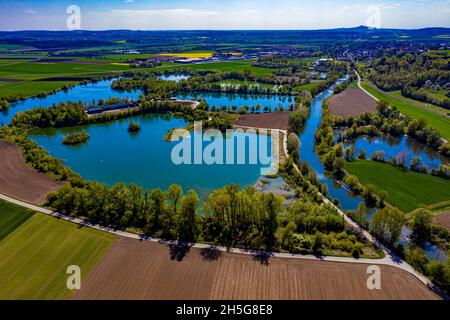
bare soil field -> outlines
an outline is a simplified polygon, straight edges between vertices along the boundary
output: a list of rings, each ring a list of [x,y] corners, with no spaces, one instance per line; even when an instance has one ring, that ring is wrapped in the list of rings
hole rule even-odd
[[[330,106],[332,114],[338,116],[345,117],[356,116],[366,112],[375,113],[377,112],[377,105],[376,101],[369,96],[358,88],[348,88],[341,93],[340,93],[331,97],[330,102]]]
[[[81,290],[75,295],[74,299],[227,299],[401,299],[438,299],[438,297],[411,275],[399,269],[391,267],[381,266],[382,290],[368,290],[366,284],[367,280],[366,265],[292,259],[271,258],[265,264],[251,256],[235,254],[221,253],[217,259],[206,259],[203,250],[191,249],[181,261],[171,258],[172,252],[167,245],[124,238],[119,238],[83,282]]]
[[[248,127],[263,128],[274,129],[287,130],[289,126],[289,116],[292,112],[286,111],[282,112],[276,112],[256,114],[251,114],[241,115],[235,123],[236,126]]]
[[[23,158],[21,152],[17,146],[0,140],[0,193],[10,196],[17,199],[31,203],[38,204],[44,203],[48,193],[55,191],[60,188],[62,184],[53,180],[49,177],[43,174],[37,172],[28,166]]]
[[[21,82],[22,81],[18,79],[2,78],[0,76],[0,82],[13,83],[17,82]]]
[[[444,226],[448,229],[450,230],[450,212],[445,212],[447,213],[440,214],[436,216],[436,219],[438,223]]]

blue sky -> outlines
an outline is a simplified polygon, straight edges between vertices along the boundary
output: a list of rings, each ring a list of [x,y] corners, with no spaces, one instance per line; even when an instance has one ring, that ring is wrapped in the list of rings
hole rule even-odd
[[[33,29],[66,30],[66,22],[69,16],[66,12],[68,5],[77,5],[81,11],[81,28],[93,30],[118,29],[162,30],[201,29],[317,29],[369,25],[375,21],[380,28],[416,28],[437,26],[450,27],[450,0],[347,0],[343,1],[321,0],[312,1],[296,0],[249,0],[245,1],[229,0],[183,0],[103,0],[99,1],[77,0],[36,0],[10,1],[0,0],[0,30],[29,30]]]

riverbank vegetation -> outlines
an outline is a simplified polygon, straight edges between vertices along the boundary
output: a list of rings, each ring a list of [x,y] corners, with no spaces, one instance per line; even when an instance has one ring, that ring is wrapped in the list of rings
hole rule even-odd
[[[450,157],[450,144],[442,140],[440,135],[437,130],[428,126],[428,122],[424,118],[412,119],[401,115],[395,106],[390,106],[387,101],[380,101],[377,106],[378,114],[365,113],[359,116],[346,118],[334,117],[333,122],[334,128],[346,128],[340,139],[351,140],[363,135],[371,136],[375,136],[383,134],[399,137],[406,134],[419,142],[427,145],[431,148],[440,153],[446,157]]]
[[[436,129],[442,137],[448,141],[450,141],[450,120],[442,114],[435,113],[425,109],[414,106],[413,105],[392,97],[376,89],[365,83],[361,84],[364,89],[377,98],[388,102],[390,106],[394,106],[404,115],[412,119],[417,119],[422,118],[426,120],[430,127]]]
[[[349,130],[349,137],[355,131],[361,131],[368,135],[373,131],[375,136],[379,127],[385,126],[384,130],[392,132],[404,132],[400,119],[393,119],[385,115],[396,115],[396,108],[389,108],[382,102],[379,112],[387,118],[381,120],[381,116],[377,115],[373,119],[380,119],[379,126],[365,126],[365,123],[359,123],[357,119],[371,118],[370,113],[348,120],[344,120],[331,116],[327,101],[323,106],[323,116],[321,124],[316,133],[316,150],[325,166],[332,173],[335,178],[344,182],[354,194],[362,197],[365,201],[355,210],[347,213],[356,223],[369,230],[378,239],[394,250],[398,254],[422,273],[426,275],[443,290],[449,293],[450,285],[450,264],[437,260],[429,261],[422,248],[424,242],[413,240],[406,247],[399,242],[403,227],[410,223],[413,227],[413,235],[426,228],[417,227],[418,222],[409,222],[402,211],[407,212],[424,206],[428,203],[434,203],[448,200],[450,187],[448,180],[443,179],[420,173],[412,172],[406,172],[401,168],[375,161],[365,160],[354,160],[355,154],[351,147],[344,149],[342,142],[336,142],[334,129],[344,121],[351,121],[352,125]],[[433,236],[428,238],[432,243],[446,250],[450,249],[448,239],[448,231],[433,224],[431,228]],[[372,223],[368,221],[369,207],[377,208],[371,219]],[[364,152],[359,155],[360,159],[366,158]],[[402,210],[388,206],[395,205]],[[415,121],[411,128],[415,128]],[[412,121],[407,118],[403,121]]]
[[[448,69],[450,58],[433,52],[415,53],[388,51],[379,58],[374,59],[364,66],[363,70],[366,75],[375,85],[383,90],[390,91],[400,90],[403,96],[445,108],[450,110],[450,98],[448,95],[448,85],[450,82],[450,72]]]
[[[166,192],[159,189],[145,190],[133,184],[127,186],[120,183],[110,188],[95,182],[88,182],[82,187],[66,186],[59,191],[50,195],[48,199],[48,205],[66,215],[81,217],[91,222],[105,225],[115,228],[141,230],[147,235],[190,242],[199,241],[213,244],[265,250],[278,250],[305,254],[309,253],[347,255],[375,257],[380,254],[376,249],[369,245],[365,239],[346,226],[345,222],[332,207],[300,201],[296,201],[284,211],[281,205],[282,199],[272,193],[259,193],[252,187],[241,189],[236,185],[230,185],[212,192],[200,208],[200,201],[196,192],[191,190],[185,195],[179,185],[171,185]]]

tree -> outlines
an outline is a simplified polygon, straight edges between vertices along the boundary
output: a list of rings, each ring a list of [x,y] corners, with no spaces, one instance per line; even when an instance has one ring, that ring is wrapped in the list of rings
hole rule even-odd
[[[301,143],[298,137],[295,133],[290,133],[288,137],[287,146],[289,154],[297,154],[300,147]]]
[[[178,203],[183,193],[181,186],[173,184],[171,185],[170,185],[167,192],[167,196],[169,203],[170,203],[173,216],[176,216],[177,214]]]
[[[450,266],[448,263],[446,264],[436,260],[430,262],[427,266],[427,272],[429,275],[433,283],[437,285],[439,287],[447,292],[450,292]]]
[[[389,104],[386,100],[382,100],[377,103],[377,109],[380,114],[384,116],[388,115],[389,109]]]
[[[412,159],[410,164],[410,168],[412,171],[416,171],[418,172],[420,171],[420,167],[421,159],[418,157],[416,157]]]
[[[134,133],[140,131],[141,128],[139,124],[133,121],[131,122],[130,123],[128,127],[128,132]]]
[[[297,225],[292,221],[290,221],[284,228],[279,228],[277,232],[277,238],[281,246],[282,247],[286,247],[291,250],[294,233],[297,229]]]
[[[179,234],[179,240],[186,241],[195,242],[198,236],[199,231],[196,219],[196,211],[200,200],[196,192],[191,189],[181,200],[181,205],[178,225],[179,229],[178,236]]]
[[[347,161],[351,161],[354,158],[355,154],[355,150],[354,145],[350,145],[352,146],[346,147],[344,152],[345,158]]]
[[[401,231],[405,221],[405,214],[399,210],[400,209],[387,207],[382,209],[377,210],[372,219],[372,231],[376,237],[381,239],[391,245],[395,243],[400,239]]]
[[[324,237],[323,233],[322,233],[318,231],[318,232],[315,233],[313,240],[313,244],[312,248],[314,253],[321,254],[323,245],[324,245]]]
[[[432,229],[433,214],[429,210],[423,209],[417,209],[411,214],[412,218],[411,219],[411,228],[413,232],[413,236],[419,241],[423,241],[429,239],[431,235]]]
[[[365,151],[366,150],[361,148],[359,151],[359,153],[358,158],[362,160],[365,160],[367,156],[367,152]]]

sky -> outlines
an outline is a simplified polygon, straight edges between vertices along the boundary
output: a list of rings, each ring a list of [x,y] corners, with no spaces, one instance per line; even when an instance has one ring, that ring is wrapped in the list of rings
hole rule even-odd
[[[293,30],[301,30],[322,29],[365,25],[384,28],[399,28],[410,29],[428,27],[450,27],[450,0],[314,0],[239,0],[110,0],[19,0],[15,1],[0,0],[0,30],[6,31],[15,30],[66,30],[71,28],[89,30],[129,29],[134,30],[261,30],[265,29],[276,30],[284,29]]]

